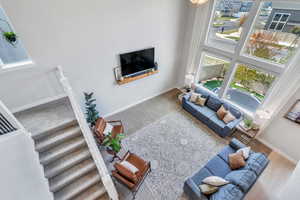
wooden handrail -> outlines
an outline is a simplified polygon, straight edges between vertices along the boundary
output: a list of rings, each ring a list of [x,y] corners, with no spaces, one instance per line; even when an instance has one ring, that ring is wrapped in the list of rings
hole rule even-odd
[[[98,148],[96,143],[92,132],[86,121],[84,114],[81,109],[80,105],[78,103],[74,93],[68,80],[65,76],[63,72],[62,66],[58,66],[57,69],[59,77],[59,79],[70,101],[73,110],[86,142],[97,168],[102,180],[104,186],[109,196],[112,200],[118,200],[118,194],[109,172],[102,157],[102,155],[99,149]]]

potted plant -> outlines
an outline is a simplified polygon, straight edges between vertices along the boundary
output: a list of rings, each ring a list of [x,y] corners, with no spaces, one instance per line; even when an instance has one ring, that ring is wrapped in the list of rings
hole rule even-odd
[[[93,98],[93,93],[84,93],[85,99],[86,117],[87,115],[86,119],[89,124],[91,128],[95,126],[96,122],[99,117],[99,113],[96,108],[96,104],[94,102],[97,100]]]
[[[107,152],[114,155],[118,153],[121,149],[121,140],[126,136],[123,134],[119,134],[114,137],[112,137],[112,133],[108,134],[110,135],[107,135],[103,141],[103,145],[107,147]]]
[[[253,120],[249,119],[244,119],[243,128],[247,131],[251,129],[252,127]]]
[[[3,32],[3,35],[4,37],[7,41],[8,42],[13,45],[15,45],[15,44],[17,41],[17,36],[14,32],[10,31],[12,32]]]

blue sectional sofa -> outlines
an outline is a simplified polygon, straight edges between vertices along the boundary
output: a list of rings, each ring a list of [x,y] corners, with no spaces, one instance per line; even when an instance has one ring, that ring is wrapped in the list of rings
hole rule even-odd
[[[210,93],[203,89],[199,87],[195,88],[195,92],[200,94],[206,98],[207,98],[207,100],[205,106],[200,106],[193,103],[189,101],[191,94],[186,94],[183,98],[182,102],[182,106],[185,110],[189,112],[198,119],[204,123],[222,137],[230,136],[234,131],[236,126],[243,120],[243,114],[236,108],[232,105],[228,103],[223,101],[215,95]],[[217,117],[216,113],[221,106],[221,105],[225,105],[223,106],[232,113],[236,118],[237,119],[233,121],[227,124],[226,124],[221,120]]]
[[[240,169],[236,170],[231,170],[228,163],[228,155],[235,152],[239,149],[246,146],[234,138],[228,146],[227,146],[216,156],[209,161],[206,165],[190,178],[187,179],[184,184],[184,191],[188,196],[190,200],[240,200],[244,198],[244,197],[251,188],[261,174],[267,166],[269,162],[268,158],[264,154],[251,151],[249,158],[245,161],[247,162],[246,166]],[[217,192],[209,196],[207,196],[201,193],[199,186],[204,178],[208,177],[210,176],[218,176],[223,178],[230,182],[230,183],[224,186],[220,187]]]

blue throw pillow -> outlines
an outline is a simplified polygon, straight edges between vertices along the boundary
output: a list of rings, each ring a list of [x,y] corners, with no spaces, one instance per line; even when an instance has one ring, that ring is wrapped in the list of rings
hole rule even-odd
[[[216,112],[218,111],[222,104],[222,101],[217,98],[218,97],[210,96],[208,99],[206,104],[207,106],[208,107]]]

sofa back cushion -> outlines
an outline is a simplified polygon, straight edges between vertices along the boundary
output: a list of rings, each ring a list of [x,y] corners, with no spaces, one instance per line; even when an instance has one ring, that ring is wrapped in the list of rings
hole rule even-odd
[[[235,116],[236,119],[239,119],[241,116],[242,115],[240,111],[232,105],[231,105],[228,103],[224,103],[224,105],[225,109],[229,110],[231,114]]]
[[[197,93],[201,94],[202,97],[207,98],[210,96],[209,92],[205,91],[206,90],[200,87],[196,87],[195,89],[195,93]]]
[[[208,107],[214,111],[217,112],[222,105],[222,102],[218,97],[210,96],[208,99],[206,104],[207,106]]]

